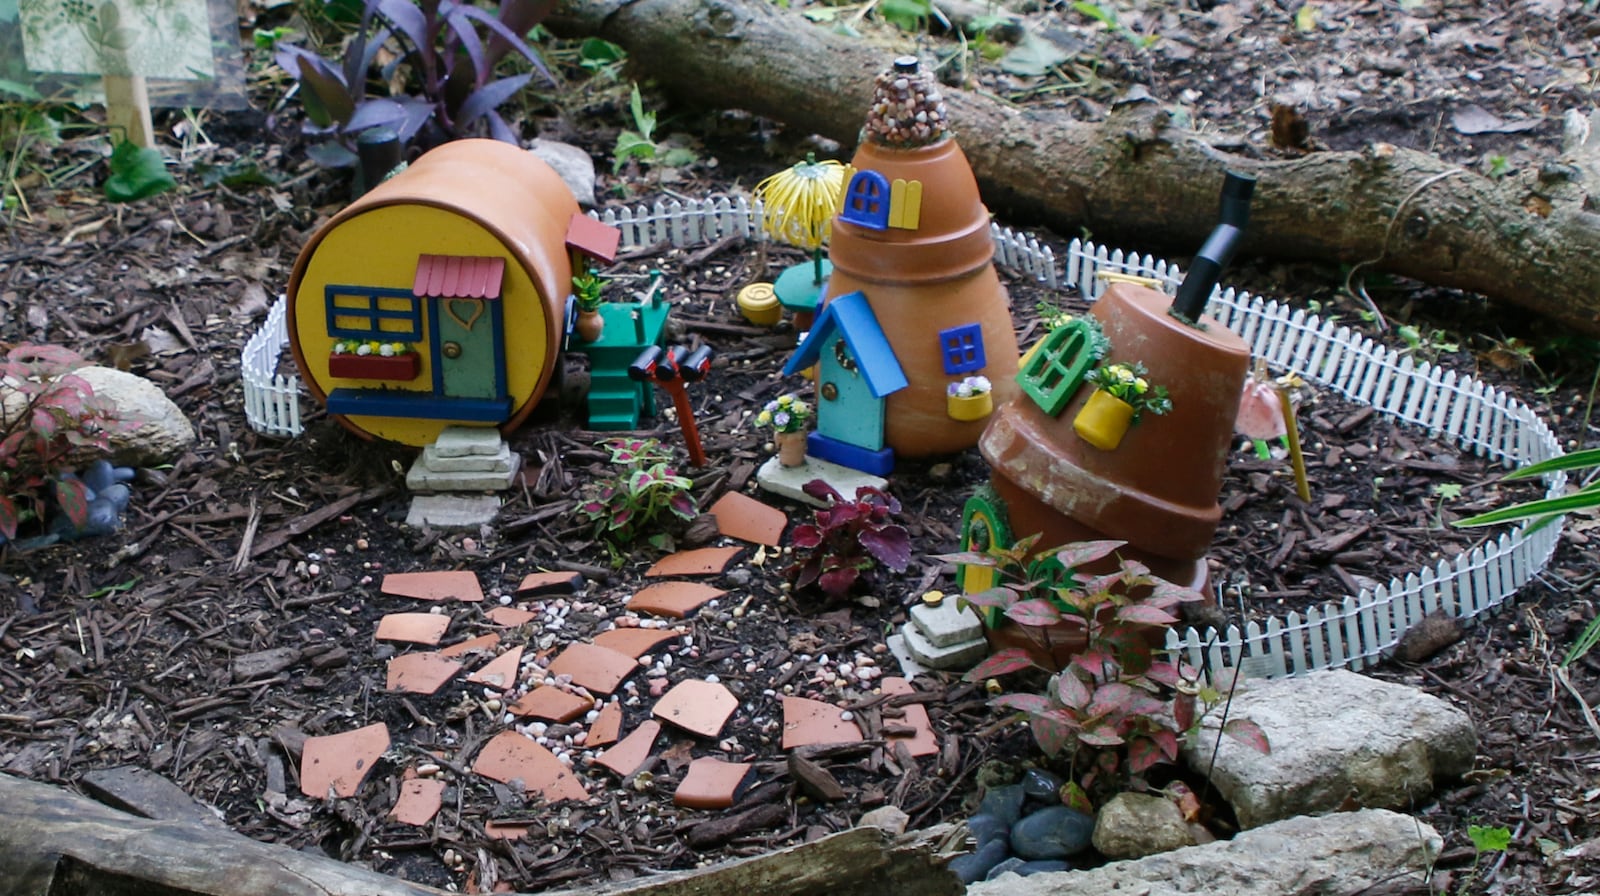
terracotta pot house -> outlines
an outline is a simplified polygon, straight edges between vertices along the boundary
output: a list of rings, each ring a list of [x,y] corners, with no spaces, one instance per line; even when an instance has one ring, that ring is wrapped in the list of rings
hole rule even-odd
[[[523,421],[554,382],[573,315],[571,279],[589,257],[605,264],[614,257],[621,233],[582,214],[570,189],[548,165],[529,152],[493,139],[455,141],[434,149],[345,208],[315,233],[298,257],[289,282],[288,327],[292,352],[307,388],[343,425],[360,435],[416,446],[429,445],[447,425],[513,428]]]
[[[933,77],[905,56],[878,78],[862,144],[851,162],[856,171],[846,185],[842,209],[832,223],[829,253],[831,268],[821,311],[784,373],[795,373],[816,364],[816,426],[807,449],[813,456],[880,475],[892,469],[896,456],[917,457],[957,452],[975,445],[988,419],[951,416],[947,399],[950,384],[974,375],[990,379],[997,404],[1014,396],[1018,354],[1006,292],[994,268],[990,218],[965,155],[947,129],[944,105]]]

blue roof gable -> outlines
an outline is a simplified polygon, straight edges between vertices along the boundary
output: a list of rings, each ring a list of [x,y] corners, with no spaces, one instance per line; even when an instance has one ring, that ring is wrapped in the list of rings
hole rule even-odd
[[[818,315],[811,329],[783,370],[784,375],[792,375],[817,363],[823,345],[836,330],[841,335],[855,358],[871,393],[876,399],[908,387],[908,381],[864,294],[858,290],[829,300]]]

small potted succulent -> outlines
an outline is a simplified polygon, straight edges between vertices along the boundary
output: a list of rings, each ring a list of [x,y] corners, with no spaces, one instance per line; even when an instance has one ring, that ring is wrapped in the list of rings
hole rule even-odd
[[[805,464],[806,452],[806,430],[812,415],[811,408],[792,394],[784,394],[766,404],[756,417],[756,421],[759,426],[771,428],[780,464],[787,467],[797,467]]]
[[[949,417],[955,420],[967,422],[981,420],[993,412],[992,384],[986,377],[976,374],[948,384],[947,391],[947,412]]]
[[[420,371],[420,356],[412,346],[402,342],[383,342],[376,340],[342,339],[333,344],[328,365],[330,375],[336,377],[398,381],[408,381],[414,379]]]
[[[1119,363],[1100,366],[1086,375],[1085,381],[1096,388],[1074,419],[1073,425],[1076,433],[1094,447],[1107,451],[1114,450],[1120,443],[1128,428],[1137,422],[1144,413],[1159,415],[1167,413],[1173,407],[1165,387],[1152,385],[1145,378],[1146,368],[1139,362]]]
[[[604,320],[599,310],[603,302],[602,292],[606,281],[590,269],[572,277],[573,294],[578,314],[575,326],[575,330],[582,342],[589,343],[597,341],[601,338],[604,328]]]

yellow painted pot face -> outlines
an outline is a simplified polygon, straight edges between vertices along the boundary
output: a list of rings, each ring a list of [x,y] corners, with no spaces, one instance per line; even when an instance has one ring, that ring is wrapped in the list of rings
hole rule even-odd
[[[553,348],[547,344],[546,304],[529,275],[494,235],[477,223],[450,211],[419,204],[377,206],[340,222],[321,237],[299,283],[292,334],[304,378],[320,397],[340,388],[383,388],[416,392],[420,399],[432,395],[436,382],[442,381],[440,334],[432,330],[436,321],[469,320],[473,329],[489,327],[495,312],[502,317],[499,338],[503,343],[500,359],[509,402],[507,417],[532,400]],[[328,364],[336,337],[330,333],[325,291],[329,285],[386,289],[402,293],[378,299],[380,310],[413,312],[417,330],[407,333],[413,325],[385,320],[379,324],[385,342],[391,336],[414,345],[421,363],[415,378],[393,382],[335,377]],[[483,301],[407,297],[415,279],[419,257],[424,254],[506,259],[500,295]],[[349,425],[375,437],[417,446],[430,444],[451,420],[348,416]],[[462,314],[459,307],[468,305],[480,314]]]

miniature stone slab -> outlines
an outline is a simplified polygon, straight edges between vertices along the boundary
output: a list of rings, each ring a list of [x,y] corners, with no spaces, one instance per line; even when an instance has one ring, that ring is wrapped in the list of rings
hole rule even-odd
[[[401,823],[414,826],[426,825],[435,816],[441,807],[443,794],[447,784],[442,780],[435,778],[428,779],[416,778],[402,782],[400,795],[388,816]]]
[[[541,596],[551,594],[571,595],[581,589],[584,583],[584,576],[575,572],[537,572],[526,575],[518,585],[516,592],[519,596]]]
[[[484,471],[444,471],[432,469],[425,465],[425,458],[420,457],[409,469],[406,476],[406,487],[414,492],[468,492],[501,491],[509,489],[516,479],[522,460],[519,454],[511,454],[509,468]]]
[[[704,737],[716,737],[738,706],[738,700],[723,684],[691,679],[679,683],[659,699],[651,712],[655,717],[694,734]]]
[[[652,584],[640,590],[628,601],[628,608],[633,611],[672,618],[683,618],[710,601],[724,595],[725,591],[701,583],[682,581],[671,581]]]
[[[484,596],[475,573],[467,570],[385,574],[380,586],[381,592],[389,595],[434,601],[455,600],[470,602],[482,602]]]
[[[985,657],[989,651],[988,643],[982,638],[945,647],[935,646],[919,631],[914,623],[908,621],[902,628],[901,633],[906,650],[919,664],[936,670],[958,670],[970,668]]]
[[[901,634],[894,634],[886,637],[886,644],[891,654],[899,663],[903,673],[907,678],[930,673],[931,669],[921,664],[910,652],[906,645],[905,637]],[[902,628],[911,628],[909,622]]]
[[[421,463],[430,471],[441,473],[480,472],[503,471],[511,468],[513,462],[510,446],[502,441],[498,451],[492,454],[473,454],[457,456],[440,454],[434,446],[427,446],[421,454]]]
[[[414,494],[406,520],[406,525],[415,528],[428,527],[438,529],[475,529],[493,522],[501,507],[501,499],[496,495],[443,493],[439,494]]]
[[[522,645],[512,647],[490,662],[467,677],[468,682],[502,690],[508,690],[517,684],[524,649]]]
[[[475,652],[491,652],[500,644],[500,636],[495,633],[490,633],[440,648],[437,652],[442,656],[453,657],[458,657]]]
[[[884,735],[891,748],[897,742],[904,742],[911,756],[918,758],[939,753],[940,749],[938,739],[931,726],[931,720],[925,706],[918,703],[911,703],[901,707],[905,713],[899,721],[916,729],[916,733],[910,736],[898,735]],[[884,677],[880,686],[883,693],[890,695],[905,695],[918,692],[906,679],[896,677]],[[893,720],[885,714],[884,721],[887,725]]]
[[[316,799],[328,799],[331,792],[334,797],[348,798],[356,795],[364,778],[391,744],[387,726],[381,722],[338,734],[307,738],[302,749],[300,784],[303,794]]]
[[[592,640],[594,644],[619,652],[636,659],[651,651],[659,644],[682,636],[683,632],[671,629],[618,628],[597,634]]]
[[[442,656],[435,652],[405,654],[393,657],[387,663],[387,690],[423,694],[433,694],[463,668],[463,664],[455,659]]]
[[[444,635],[451,621],[449,615],[428,613],[394,613],[386,615],[380,619],[375,636],[377,640],[396,641],[429,645],[437,645]]]
[[[984,638],[982,622],[972,608],[958,608],[958,599],[951,595],[935,605],[919,602],[911,608],[910,616],[920,634],[935,647],[945,648]]]
[[[525,792],[538,794],[544,799],[551,802],[564,799],[585,800],[588,796],[587,790],[575,774],[552,753],[529,738],[514,731],[503,731],[486,743],[471,767],[474,772],[502,783],[520,782]]]
[[[678,552],[661,559],[645,571],[645,575],[655,577],[708,575],[720,574],[737,554],[743,551],[743,547],[711,547]]]
[[[532,622],[539,618],[539,614],[535,612],[518,608],[503,606],[489,610],[486,615],[489,621],[496,625],[508,627],[515,627]]]
[[[465,457],[497,454],[505,443],[498,429],[491,427],[446,426],[440,433],[431,447],[440,457]]]
[[[859,727],[852,719],[843,718],[844,710],[832,704],[806,698],[785,696],[782,702],[783,728],[782,749],[787,750],[805,746],[854,743],[864,739]]]
[[[731,807],[750,774],[752,767],[749,763],[732,763],[710,757],[703,757],[692,761],[686,774],[674,793],[674,804],[683,807],[701,809],[719,809]]]
[[[855,495],[858,487],[869,486],[881,489],[887,487],[887,479],[809,456],[803,466],[785,467],[773,456],[757,470],[756,481],[760,487],[779,496],[817,507],[826,507],[828,502],[805,493],[802,486],[814,479],[822,479],[844,496]]]
[[[554,676],[569,675],[573,684],[595,693],[609,695],[631,674],[639,667],[635,658],[604,647],[586,643],[575,643],[568,646],[551,663],[547,672]]]
[[[588,730],[584,742],[585,748],[603,747],[615,743],[618,739],[623,718],[622,706],[617,700],[606,703]]]
[[[562,723],[567,723],[587,712],[593,705],[593,700],[551,686],[540,686],[529,692],[510,707],[510,712],[518,715]]]
[[[632,774],[645,762],[661,729],[661,724],[654,720],[646,720],[625,738],[614,746],[606,750],[594,760],[596,764],[603,766],[624,778]]]
[[[1367,808],[1407,809],[1421,803],[1433,789],[1435,779],[1459,776],[1472,768],[1478,736],[1467,714],[1441,699],[1409,686],[1377,680],[1344,669],[1275,680],[1248,680],[1232,694],[1228,719],[1247,719],[1260,726],[1271,748],[1266,755],[1218,731],[1220,712],[1205,715],[1198,738],[1185,741],[1181,754],[1191,767],[1206,767],[1216,756],[1210,779],[1233,807],[1242,828],[1251,828],[1293,816],[1335,811],[1349,799]]]
[[[731,491],[726,493],[713,504],[709,511],[716,519],[719,533],[729,537],[775,547],[779,546],[789,519],[783,511],[740,493]]]

